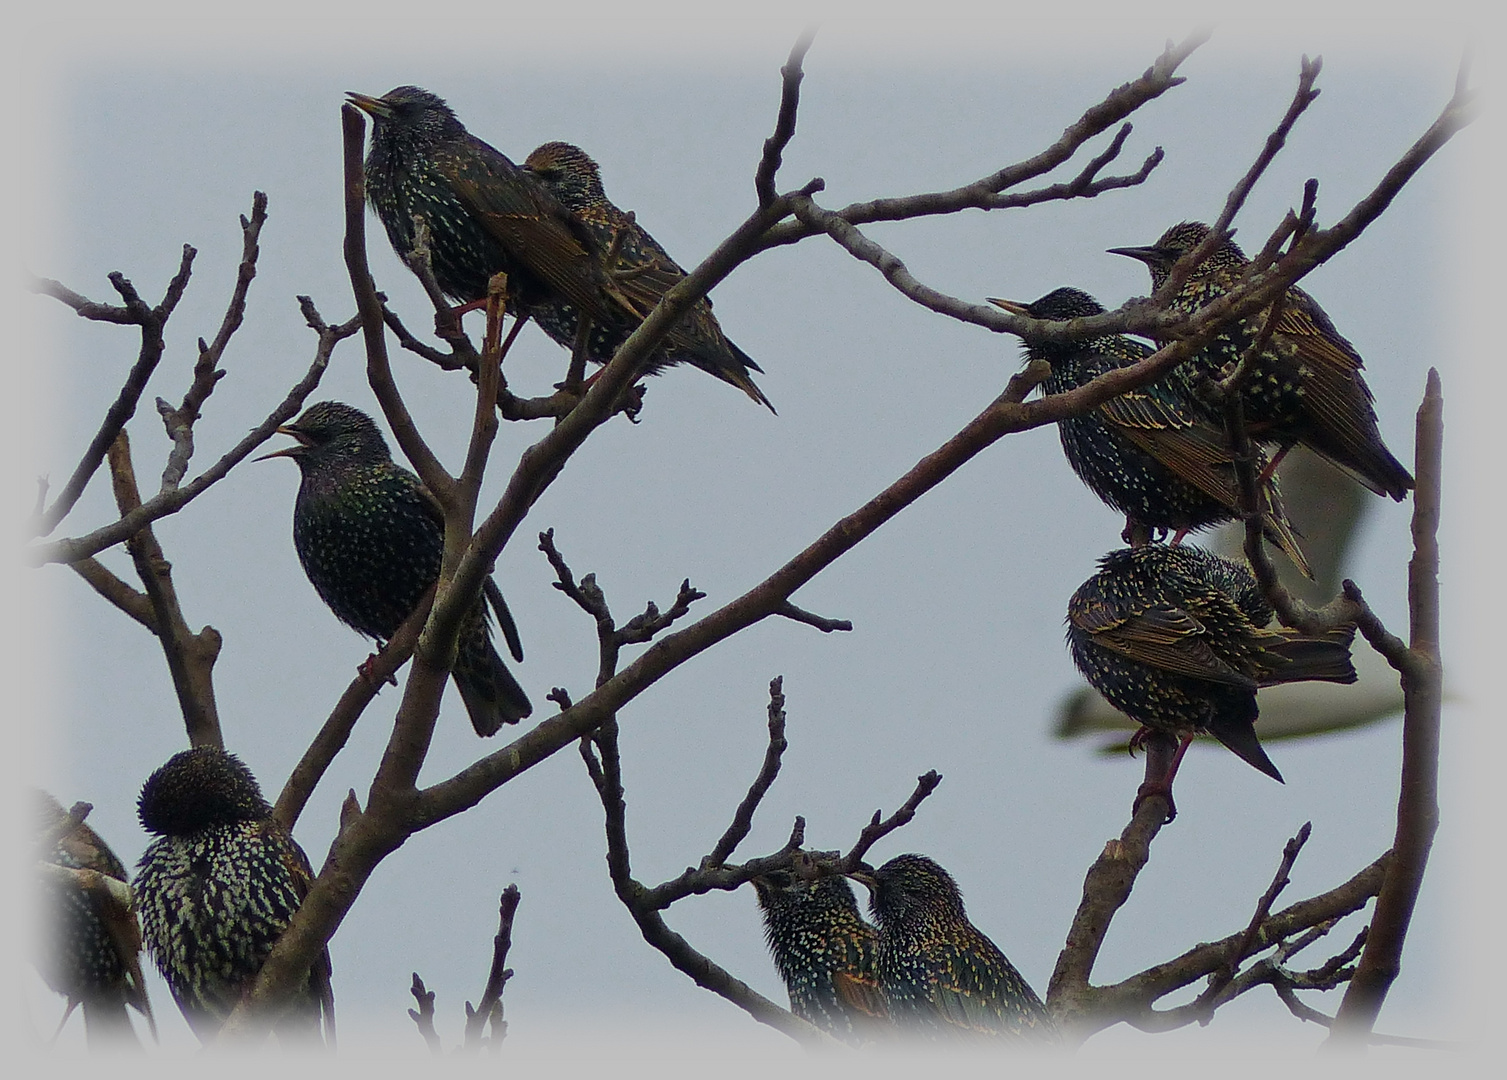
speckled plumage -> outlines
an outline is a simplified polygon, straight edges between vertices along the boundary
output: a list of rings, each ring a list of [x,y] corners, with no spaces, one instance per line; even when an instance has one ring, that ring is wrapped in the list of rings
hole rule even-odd
[[[1349,655],[1353,626],[1315,639],[1286,628],[1265,629],[1273,614],[1246,565],[1188,545],[1154,544],[1111,552],[1100,560],[1100,570],[1074,593],[1068,605],[1068,641],[1074,661],[1086,678],[1109,702],[1143,727],[1181,738],[1197,733],[1209,733],[1254,767],[1281,782],[1281,775],[1259,744],[1255,731],[1257,687],[1309,680],[1352,683],[1357,677]]]
[[[492,275],[507,273],[509,310],[529,314],[536,304],[564,299],[603,325],[632,324],[635,308],[604,272],[593,238],[532,174],[469,132],[442,98],[415,86],[399,86],[379,98],[349,92],[350,102],[373,117],[373,129],[365,168],[368,197],[400,259],[414,249],[415,215],[427,224],[432,268],[438,285],[450,298],[467,302],[485,299]]]
[[[252,981],[311,886],[312,874],[308,859],[289,833],[271,817],[271,810],[249,769],[231,753],[208,747],[179,752],[147,779],[138,800],[138,814],[144,830],[157,835],[139,861],[135,887],[146,945],[191,1027],[204,1043],[211,1041]],[[284,1036],[317,1040],[322,1016],[328,1038],[333,1038],[333,1003],[328,952],[323,952],[276,1029]]]
[[[1295,286],[1288,290],[1275,329],[1265,350],[1256,358],[1242,388],[1244,415],[1252,438],[1265,443],[1307,446],[1377,493],[1401,501],[1415,484],[1407,469],[1388,451],[1379,434],[1371,392],[1362,377],[1363,360],[1310,295]],[[1193,313],[1233,289],[1250,262],[1234,242],[1226,239],[1189,276],[1171,303],[1172,310]],[[1170,228],[1150,247],[1110,249],[1146,263],[1155,289],[1165,282],[1178,258],[1200,245],[1210,232],[1207,224],[1185,221]],[[1227,326],[1194,360],[1213,378],[1248,350],[1267,321],[1267,309]]]
[[[38,943],[36,966],[50,988],[67,998],[69,1009],[82,1004],[89,1040],[129,1033],[126,1009],[128,1003],[144,1015],[154,1036],[156,1029],[140,965],[141,933],[135,912],[114,898],[52,874],[43,874],[39,881],[44,931]],[[83,822],[60,834],[69,815],[51,794],[35,790],[34,830],[44,844],[36,855],[41,861],[76,870],[90,870],[125,884],[128,880],[126,868],[102,839]]]
[[[1050,1043],[1058,1039],[1056,1028],[1040,999],[996,945],[968,921],[960,892],[953,878],[932,859],[912,853],[895,857],[876,870],[853,875],[871,889],[871,909],[881,931],[876,969],[896,1027],[931,1037],[962,1035],[996,1036]]]
[[[341,621],[381,643],[389,640],[440,576],[444,537],[443,512],[415,475],[394,463],[384,437],[368,415],[342,402],[318,402],[280,430],[297,438],[300,444],[268,456],[289,456],[299,464],[302,478],[294,510],[294,541],[301,563],[316,591]],[[452,674],[477,734],[487,736],[531,714],[531,703],[492,645],[485,604],[479,597],[460,638]],[[523,653],[510,613],[490,578],[484,591],[516,659]]]
[[[776,967],[789,992],[792,1013],[849,1043],[864,1043],[888,1026],[887,1008],[874,971],[878,934],[860,915],[851,888],[843,878],[830,876],[811,881],[784,870],[753,879],[763,917],[765,935]]]
[[[1224,426],[1210,422],[1193,396],[1184,368],[1177,368],[1152,384],[1124,393],[1083,414],[1059,421],[1058,429],[1065,456],[1076,474],[1103,502],[1128,518],[1127,537],[1136,523],[1150,530],[1195,531],[1239,518],[1239,483]],[[1148,346],[1119,334],[1068,343],[1026,341],[1027,357],[1048,361],[1052,371],[1042,387],[1047,394],[1065,393],[1106,372],[1133,365],[1152,353]],[[991,301],[1008,311],[1038,319],[1064,321],[1103,313],[1103,307],[1090,295],[1072,288],[1060,288],[1027,305],[1001,300]],[[1275,476],[1261,487],[1269,537],[1306,575],[1308,568],[1283,508]],[[1258,450],[1254,467],[1259,474],[1268,461]]]
[[[646,311],[687,274],[640,224],[606,198],[597,163],[578,147],[564,142],[548,142],[533,150],[523,164],[532,171],[593,235],[601,252],[613,256],[608,270],[633,300]],[[748,373],[763,370],[744,352],[727,339],[713,313],[711,301],[705,297],[690,310],[643,369],[648,375],[682,362],[690,364],[744,391],[751,398],[775,410]],[[554,340],[569,350],[574,347],[579,322],[576,309],[566,300],[559,298],[534,306],[533,318]],[[586,357],[597,364],[606,363],[627,337],[627,327],[593,325]]]

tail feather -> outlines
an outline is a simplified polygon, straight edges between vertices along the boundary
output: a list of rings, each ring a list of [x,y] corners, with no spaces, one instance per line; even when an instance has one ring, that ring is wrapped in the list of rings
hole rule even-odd
[[[1268,686],[1299,681],[1326,681],[1345,684],[1355,683],[1357,676],[1350,654],[1350,647],[1354,632],[1354,627],[1346,627],[1318,637],[1291,636],[1284,642],[1268,646],[1264,652],[1266,670],[1258,677],[1258,686]]]
[[[505,724],[514,724],[531,715],[532,706],[526,694],[494,648],[483,624],[478,623],[476,630],[462,640],[453,671],[453,678],[477,734],[484,737],[493,735]]]
[[[1260,745],[1252,721],[1217,716],[1208,723],[1206,730],[1246,763],[1281,783],[1285,783],[1279,771]]]

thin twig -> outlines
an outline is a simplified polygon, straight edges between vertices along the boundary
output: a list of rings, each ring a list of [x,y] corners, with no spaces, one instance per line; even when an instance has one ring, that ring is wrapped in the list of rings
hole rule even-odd
[[[782,87],[781,100],[773,135],[764,142],[762,156],[755,175],[754,184],[757,197],[762,208],[770,206],[776,199],[775,180],[782,161],[783,152],[795,134],[800,86],[804,76],[802,65],[816,33],[813,26],[803,31],[792,48],[785,64],[781,69]]]
[[[413,972],[410,992],[418,1004],[418,1010],[408,1009],[408,1015],[415,1022],[432,1055],[440,1055],[443,1051],[442,1043],[434,1025],[434,1011],[435,992],[427,990],[418,973]]]
[[[510,947],[512,927],[521,896],[518,886],[510,884],[501,893],[499,908],[499,930],[495,936],[492,961],[487,982],[479,1004],[474,1010],[469,1002],[465,1003],[467,1020],[465,1028],[464,1047],[469,1050],[479,1049],[483,1044],[483,1030],[490,1021],[492,1029],[490,1047],[494,1053],[498,1051],[507,1027],[503,1014],[501,999],[506,983],[515,973],[505,965]]]
[[[784,711],[783,678],[776,676],[769,684],[768,726],[769,738],[763,764],[758,775],[737,809],[729,826],[713,847],[705,862],[711,865],[723,865],[750,831],[754,814],[778,775],[783,755],[788,746],[785,734],[786,715]]]
[[[941,774],[932,769],[919,777],[916,788],[903,805],[887,818],[881,818],[881,812],[876,810],[870,822],[864,826],[857,841],[843,858],[843,872],[858,869],[869,849],[881,839],[912,820],[920,804],[933,793],[942,780]]]

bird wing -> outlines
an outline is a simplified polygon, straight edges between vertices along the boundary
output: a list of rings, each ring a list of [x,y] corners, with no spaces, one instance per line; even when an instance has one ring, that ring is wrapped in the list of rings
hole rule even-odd
[[[267,843],[276,845],[281,861],[289,871],[295,894],[300,904],[304,901],[313,885],[314,875],[306,854],[285,828],[269,817],[260,822],[258,827]],[[326,946],[310,967],[309,985],[318,1000],[327,1046],[333,1049],[335,1045],[335,1026],[331,960]]]
[[[499,588],[493,579],[489,577],[483,583],[484,593],[496,617],[511,654],[515,660],[521,663],[524,658],[520,635],[513,617]]]
[[[950,944],[932,946],[933,968],[932,996],[937,1018],[952,1027],[980,1034],[1021,1033],[1047,1023],[1039,1000],[1029,986],[998,949],[980,933],[968,948]]]
[[[875,1019],[883,1020],[889,1017],[888,1004],[876,978],[871,975],[837,970],[832,976],[833,987],[842,1003],[848,1008]]]
[[[1072,625],[1088,633],[1096,644],[1134,660],[1160,669],[1209,681],[1254,689],[1255,682],[1231,666],[1211,648],[1204,624],[1190,612],[1172,605],[1158,604],[1139,611],[1125,612],[1106,602],[1074,604],[1068,617]]]

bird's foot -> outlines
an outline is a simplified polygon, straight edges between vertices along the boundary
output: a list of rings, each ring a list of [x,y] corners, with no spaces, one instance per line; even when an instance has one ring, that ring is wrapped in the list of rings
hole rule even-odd
[[[1175,546],[1180,545],[1187,535],[1189,530],[1185,528],[1176,531],[1169,542],[1171,546]]]
[[[371,655],[358,666],[357,672],[366,682],[376,690],[380,690],[381,685],[386,684],[396,686],[397,681],[394,673],[389,673],[383,678],[379,679],[373,669],[375,663],[381,655],[380,651]]]
[[[1147,799],[1153,797],[1159,797],[1164,799],[1167,805],[1167,811],[1163,824],[1171,823],[1176,818],[1176,810],[1170,783],[1164,780],[1155,782],[1151,781],[1143,782],[1138,789],[1132,808],[1133,816],[1138,813],[1143,802]]]
[[[1152,541],[1152,531],[1149,526],[1143,524],[1128,516],[1125,527],[1122,531],[1122,539],[1129,547],[1136,548],[1145,546]]]

